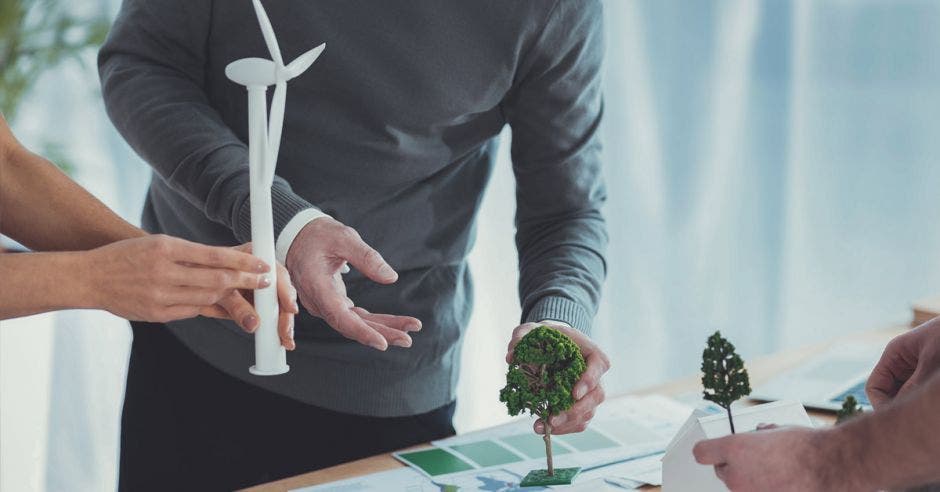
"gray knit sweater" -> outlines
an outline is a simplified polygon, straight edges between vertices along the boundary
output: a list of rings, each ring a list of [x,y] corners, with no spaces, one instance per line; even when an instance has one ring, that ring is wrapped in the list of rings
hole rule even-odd
[[[324,41],[328,49],[308,72],[290,83],[283,139],[273,195],[276,235],[298,211],[315,205],[355,229],[401,273],[397,284],[380,287],[355,272],[345,277],[351,299],[371,311],[412,315],[425,323],[411,348],[380,352],[345,339],[320,320],[302,312],[296,323],[297,350],[289,355],[289,374],[264,378],[248,375],[253,356],[251,338],[231,323],[199,318],[170,324],[172,331],[197,354],[227,374],[302,401],[336,411],[375,416],[413,416],[454,400],[461,341],[472,307],[472,289],[466,258],[473,242],[475,217],[494,164],[497,135],[507,123],[512,129],[512,157],[517,186],[516,238],[521,278],[518,286],[524,320],[557,319],[589,332],[605,273],[606,230],[600,209],[605,197],[597,137],[602,110],[600,75],[603,52],[602,14],[600,0],[412,0],[401,2],[366,0],[264,0],[287,61]],[[250,240],[247,153],[247,101],[245,89],[227,80],[223,70],[230,61],[250,56],[269,58],[250,0],[126,0],[98,60],[107,113],[127,141],[155,170],[142,221],[146,228],[206,243],[230,245]]]

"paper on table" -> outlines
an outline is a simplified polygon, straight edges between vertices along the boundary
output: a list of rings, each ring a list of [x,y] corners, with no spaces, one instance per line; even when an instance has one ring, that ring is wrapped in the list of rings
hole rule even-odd
[[[582,433],[553,436],[553,450],[556,466],[587,468],[662,452],[691,409],[668,398],[657,396],[617,398],[601,406],[590,428]],[[541,437],[532,432],[530,417],[492,428],[433,442],[435,448],[427,448],[416,452],[394,453],[395,457],[435,480],[463,474],[469,471],[501,469],[524,475],[531,469],[544,467],[544,444]]]

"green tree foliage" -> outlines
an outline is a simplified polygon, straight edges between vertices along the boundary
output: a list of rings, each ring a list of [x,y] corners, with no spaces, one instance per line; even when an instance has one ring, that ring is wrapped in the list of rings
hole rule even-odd
[[[500,400],[506,404],[510,415],[514,416],[526,411],[542,420],[545,430],[543,438],[545,443],[548,475],[552,476],[554,472],[551,447],[551,431],[550,418],[569,409],[574,403],[572,392],[573,387],[580,378],[586,367],[580,348],[567,336],[555,329],[540,325],[524,336],[514,349],[506,379],[507,383],[500,393]]]
[[[703,352],[701,369],[703,374],[702,379],[704,398],[726,409],[732,434],[735,432],[731,408],[731,404],[741,398],[750,394],[751,390],[747,371],[741,358],[735,351],[734,345],[722,337],[718,330],[708,338],[707,345]]]
[[[842,407],[836,414],[836,423],[840,424],[854,417],[863,413],[864,412],[854,396],[850,395],[849,394],[843,402]]]

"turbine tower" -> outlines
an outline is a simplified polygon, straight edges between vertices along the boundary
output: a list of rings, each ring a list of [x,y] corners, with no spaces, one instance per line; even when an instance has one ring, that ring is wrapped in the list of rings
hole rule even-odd
[[[271,192],[280,145],[286,101],[287,82],[305,72],[323,52],[325,43],[313,48],[285,66],[273,28],[260,0],[251,0],[271,59],[245,58],[230,63],[224,71],[230,80],[246,87],[248,94],[250,197],[252,249],[254,254],[272,267],[272,275],[276,275],[276,264]],[[248,369],[253,375],[266,376],[283,374],[289,371],[285,349],[281,345],[277,330],[279,310],[275,280],[266,288],[254,290],[254,304],[259,316],[260,324],[255,333],[255,364]],[[269,123],[267,112],[267,87],[275,85]]]

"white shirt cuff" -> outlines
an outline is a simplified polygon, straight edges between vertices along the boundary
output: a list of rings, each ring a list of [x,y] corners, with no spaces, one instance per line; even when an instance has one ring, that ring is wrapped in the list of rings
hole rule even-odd
[[[304,226],[317,219],[331,216],[315,208],[310,208],[299,212],[288,222],[279,235],[275,244],[275,251],[277,261],[282,264],[286,264],[286,257],[291,246],[296,237]]]

